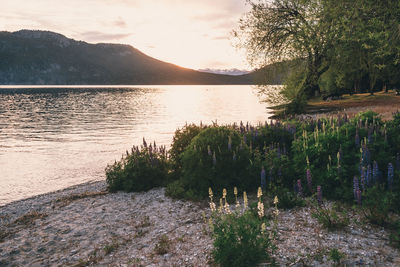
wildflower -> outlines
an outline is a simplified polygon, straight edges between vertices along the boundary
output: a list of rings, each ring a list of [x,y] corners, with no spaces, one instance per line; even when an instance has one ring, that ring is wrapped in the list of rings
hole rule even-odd
[[[392,187],[393,181],[394,171],[392,163],[389,163],[388,166],[388,186],[390,190]]]
[[[361,196],[362,195],[360,190],[358,189],[356,193],[357,197],[357,202],[360,206],[361,204],[361,199],[362,201]]]
[[[258,187],[257,195],[257,199],[258,197],[260,199],[262,195],[262,191],[261,187]]]
[[[248,205],[248,200],[246,191],[244,191],[243,194],[244,205],[244,209],[247,209]]]
[[[232,140],[230,135],[228,138],[228,151],[231,151],[232,147]]]
[[[358,178],[355,176],[354,175],[353,182],[353,189],[354,199],[358,200],[357,199],[357,192],[359,189],[359,185]]]
[[[224,187],[223,192],[223,197],[221,198],[226,199],[227,191]]]
[[[306,161],[308,168],[309,166],[309,159],[307,154],[306,156]]]
[[[273,177],[273,171],[272,166],[269,171],[269,182],[272,183]]]
[[[225,200],[224,210],[226,214],[231,214],[231,212],[228,202]]]
[[[266,225],[267,224],[263,223],[261,225],[261,233],[264,234],[266,230]]]
[[[359,137],[358,128],[356,129],[355,142],[355,143],[357,147],[360,145],[360,141]]]
[[[378,165],[376,161],[373,162],[372,178],[374,183],[378,181],[379,176],[379,172]]]
[[[215,203],[211,201],[209,204],[210,206],[211,211],[214,212],[216,211],[216,207]]]
[[[213,197],[213,192],[210,186],[209,188],[209,196],[211,201]]]
[[[265,189],[266,185],[266,173],[264,167],[262,167],[261,174],[261,185],[262,189]]]
[[[262,202],[260,200],[257,205],[258,213],[258,214],[261,219],[264,215],[264,206]]]
[[[365,172],[366,174],[365,169],[365,167],[362,167],[361,170],[361,175],[360,177],[362,190],[365,191]]]
[[[312,178],[310,169],[307,169],[306,171],[307,183],[308,188],[312,194],[313,191],[312,186]]]
[[[234,187],[234,191],[235,199],[236,208],[240,207],[239,206],[239,202],[237,198],[238,192],[237,187]]]
[[[273,202],[274,205],[277,205],[279,201],[277,196],[275,196]]]
[[[223,201],[221,197],[220,199],[219,203],[220,201],[220,207],[219,205],[218,212],[221,213],[222,213],[223,203]]]
[[[321,205],[322,203],[322,193],[321,186],[317,186],[317,196],[318,204]]]
[[[299,178],[297,181],[298,192],[301,197],[303,193],[303,191],[301,181]]]
[[[366,181],[368,187],[372,181],[372,174],[371,165],[369,164],[367,168],[366,177]]]

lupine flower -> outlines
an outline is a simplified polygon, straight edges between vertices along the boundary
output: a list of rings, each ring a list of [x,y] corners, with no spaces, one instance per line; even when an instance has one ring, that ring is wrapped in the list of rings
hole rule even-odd
[[[388,186],[390,190],[392,187],[393,181],[394,171],[392,163],[389,163],[388,166]]]
[[[309,160],[308,155],[306,155],[306,159],[307,167],[309,167]]]
[[[303,195],[303,191],[301,181],[299,178],[297,181],[298,192],[301,197]]]
[[[223,201],[221,197],[219,203],[220,201],[220,204],[218,210],[219,213],[222,213],[223,205]]]
[[[264,215],[264,207],[263,203],[259,200],[257,205],[258,213],[258,214],[261,219]]]
[[[357,192],[359,189],[359,185],[358,178],[355,176],[354,175],[353,182],[353,187],[354,199],[357,200]]]
[[[237,187],[234,187],[234,192],[235,198],[236,208],[240,207],[239,206],[239,202],[237,197],[238,193]]]
[[[228,202],[225,200],[224,210],[226,214],[231,214],[231,212]]]
[[[272,183],[273,177],[273,168],[271,167],[269,171],[269,182]]]
[[[278,172],[278,177],[280,178],[282,175],[281,167],[279,167]]]
[[[306,171],[307,183],[308,188],[312,194],[313,191],[312,186],[312,178],[310,169],[307,169]]]
[[[228,151],[231,151],[232,147],[232,143],[231,136],[229,136],[228,139]]]
[[[263,223],[261,225],[261,233],[264,234],[266,230],[266,225],[267,224]]]
[[[373,168],[372,173],[373,181],[374,183],[378,181],[379,176],[379,172],[378,165],[376,161],[374,161],[373,164]]]
[[[358,127],[356,130],[355,141],[356,146],[359,147],[360,143],[359,135],[358,131]]]
[[[243,195],[244,209],[247,209],[248,205],[248,200],[246,190],[245,192],[244,190]]]
[[[262,195],[262,191],[261,187],[258,187],[257,195],[257,199],[258,197],[260,199]]]
[[[210,156],[212,156],[212,152],[210,148],[210,145],[207,146],[208,154]]]
[[[223,197],[222,195],[223,199],[225,199],[227,194],[227,191],[224,187],[223,192]]]
[[[357,197],[357,202],[360,206],[361,204],[362,198],[362,194],[359,188],[356,193]]]
[[[365,169],[363,166],[361,169],[361,175],[360,177],[362,190],[365,191]]]
[[[212,202],[213,196],[213,192],[210,186],[209,189],[209,197]]]
[[[147,141],[146,143],[144,136],[143,139],[143,145],[146,149],[147,147]]]
[[[367,168],[366,176],[366,180],[367,186],[371,185],[369,184],[372,183],[372,174],[371,165],[369,164]]]
[[[322,203],[322,192],[320,184],[318,187],[317,185],[317,196],[318,204],[321,205]]]
[[[261,174],[260,173],[261,179],[261,185],[262,189],[265,189],[266,187],[266,173],[264,167],[262,167]]]

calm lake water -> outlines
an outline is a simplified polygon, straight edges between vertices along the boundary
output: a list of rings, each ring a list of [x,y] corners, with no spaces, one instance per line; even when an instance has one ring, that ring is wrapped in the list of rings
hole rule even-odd
[[[250,86],[155,86],[91,87],[68,87],[0,88],[0,206],[15,200],[60,189],[84,182],[105,179],[104,170],[107,164],[119,159],[126,150],[142,142],[144,136],[148,142],[155,140],[157,144],[170,145],[175,130],[188,123],[200,123],[211,124],[213,120],[221,124],[247,121],[255,124],[267,120],[269,114],[265,104],[260,102],[256,89]]]

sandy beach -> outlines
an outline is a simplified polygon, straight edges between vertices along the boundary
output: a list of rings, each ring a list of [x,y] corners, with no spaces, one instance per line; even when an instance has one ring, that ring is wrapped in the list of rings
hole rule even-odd
[[[211,254],[212,248],[212,241],[209,229],[203,218],[209,216],[209,210],[205,202],[201,204],[171,199],[165,196],[163,187],[140,193],[107,193],[105,182],[96,182],[71,187],[63,190],[11,203],[0,208],[0,266],[213,266]],[[368,266],[400,266],[400,251],[390,246],[387,232],[382,228],[373,226],[365,222],[356,214],[349,214],[351,224],[342,231],[329,232],[321,227],[316,220],[311,217],[311,208],[305,207],[281,212],[279,217],[276,259],[281,266],[329,266],[334,263],[328,259],[327,251],[335,247],[345,254],[344,263],[351,267],[361,264]]]

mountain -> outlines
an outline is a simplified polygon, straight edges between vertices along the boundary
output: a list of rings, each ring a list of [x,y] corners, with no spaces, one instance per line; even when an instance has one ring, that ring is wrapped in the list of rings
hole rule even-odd
[[[108,44],[104,43],[94,44],[74,40],[57,33],[46,31],[21,30],[16,32],[0,31],[0,84],[44,84],[48,85],[53,84],[138,84],[249,84],[253,84],[252,77],[247,75],[232,76],[197,71],[161,61],[148,56],[131,46],[119,44]]]
[[[198,71],[203,72],[219,74],[234,75],[241,75],[250,73],[250,71],[235,69],[237,68],[229,69],[216,69],[206,68],[204,69],[198,69]]]

